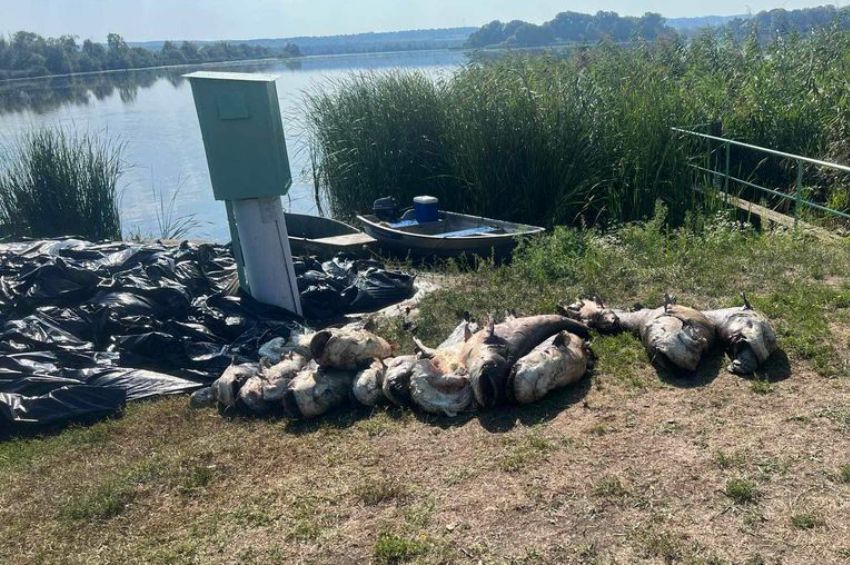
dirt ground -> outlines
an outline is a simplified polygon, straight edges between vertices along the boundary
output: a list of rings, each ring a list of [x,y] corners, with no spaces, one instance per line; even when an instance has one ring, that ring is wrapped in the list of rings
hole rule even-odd
[[[422,419],[413,413],[381,409],[374,413],[347,410],[319,422],[224,420],[214,411],[190,412],[184,396],[131,406],[123,418],[66,431],[56,436],[5,443],[0,460],[5,485],[0,494],[0,561],[11,563],[67,562],[332,563],[388,562],[553,563],[839,563],[850,561],[850,379],[828,379],[780,354],[771,361],[769,382],[751,381],[725,373],[722,355],[714,354],[696,379],[682,382],[657,375],[647,364],[635,339],[624,335],[599,345],[636,361],[629,370],[600,363],[592,377],[530,409],[505,409],[457,419]]]

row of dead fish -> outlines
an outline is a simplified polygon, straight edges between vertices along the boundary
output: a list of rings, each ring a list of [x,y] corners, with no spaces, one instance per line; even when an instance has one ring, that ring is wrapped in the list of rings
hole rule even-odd
[[[310,333],[296,333],[287,340],[275,339],[260,348],[261,363],[232,365],[210,387],[194,393],[191,403],[195,407],[217,404],[223,411],[262,415],[276,412],[292,418],[315,418],[353,399],[366,407],[387,403],[450,416],[480,408],[491,408],[508,403],[531,404],[555,390],[577,382],[592,368],[594,358],[589,346],[590,328],[605,333],[632,331],[641,339],[653,363],[671,370],[694,372],[705,352],[719,339],[725,344],[732,359],[729,371],[740,374],[753,373],[776,348],[776,335],[768,320],[750,306],[745,297],[744,307],[702,312],[676,304],[668,298],[662,308],[629,311],[610,308],[600,300],[581,300],[564,309],[561,314],[524,317],[509,316],[498,325],[491,320],[482,328],[467,319],[460,323],[445,341],[433,349],[416,339],[417,354],[394,356],[391,345],[362,323]]]

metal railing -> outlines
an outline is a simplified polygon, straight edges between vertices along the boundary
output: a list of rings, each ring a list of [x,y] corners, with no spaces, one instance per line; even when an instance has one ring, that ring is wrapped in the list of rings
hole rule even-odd
[[[797,155],[721,137],[679,128],[671,128],[674,132],[694,138],[706,140],[708,144],[708,167],[703,167],[689,162],[689,166],[695,170],[711,175],[715,178],[715,186],[719,188],[717,180],[722,179],[723,185],[721,190],[725,195],[734,196],[730,192],[730,182],[743,187],[751,188],[794,203],[794,224],[798,223],[800,212],[806,207],[849,220],[850,214],[823,205],[804,198],[804,168],[807,164],[822,168],[850,173],[850,166],[843,165]],[[731,174],[731,150],[732,146],[746,149],[792,161],[796,164],[796,180],[792,194],[763,186],[750,181],[736,177]],[[725,165],[723,171],[716,170],[710,167],[714,150],[723,148]],[[712,142],[720,143],[715,149],[710,148]]]

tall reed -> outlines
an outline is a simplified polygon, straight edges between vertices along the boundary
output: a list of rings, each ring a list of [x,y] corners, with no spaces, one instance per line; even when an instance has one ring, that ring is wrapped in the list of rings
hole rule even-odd
[[[16,237],[53,237],[76,235],[95,240],[121,238],[121,230],[117,204],[117,183],[122,172],[121,145],[106,141],[99,141],[89,134],[77,134],[58,129],[41,129],[23,135],[4,163],[0,178],[0,234]]]
[[[405,202],[418,193],[438,196],[448,208],[546,225],[604,221],[626,221],[651,216],[657,199],[667,202],[671,222],[680,223],[694,204],[689,157],[705,148],[684,143],[669,130],[674,126],[703,128],[716,123],[718,134],[794,153],[842,161],[850,158],[850,104],[845,78],[850,72],[850,34],[829,30],[809,37],[788,37],[766,47],[753,40],[739,42],[710,33],[689,43],[674,40],[619,46],[604,44],[560,54],[515,55],[469,63],[447,79],[431,80],[419,72],[354,75],[307,95],[307,114],[318,188],[330,203],[333,213],[342,217],[367,208],[375,198],[390,194]],[[775,187],[790,189],[789,163],[763,161],[743,150],[733,154],[733,172]],[[825,201],[850,203],[843,188],[822,188],[831,180],[812,175],[808,180]]]

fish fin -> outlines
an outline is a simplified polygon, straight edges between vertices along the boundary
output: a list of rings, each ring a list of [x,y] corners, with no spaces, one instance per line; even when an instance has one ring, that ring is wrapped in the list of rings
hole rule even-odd
[[[593,297],[593,301],[601,308],[606,308],[606,304],[605,303],[598,295],[594,295]]]
[[[425,358],[430,359],[436,356],[436,350],[432,348],[427,347],[422,341],[415,337],[413,339],[417,353],[421,358]]]
[[[674,296],[672,296],[668,293],[665,293],[664,301],[665,301],[664,307],[665,311],[669,311],[672,306],[676,304],[676,300]]]
[[[487,338],[491,338],[495,336],[495,322],[492,316],[488,316],[487,327]]]
[[[747,297],[746,293],[743,291],[740,292],[741,296],[744,302],[744,308],[747,310],[753,310],[753,308]]]
[[[473,335],[468,322],[464,325],[464,342],[470,341],[469,340]]]
[[[571,341],[571,336],[569,332],[560,332],[556,337],[553,344],[557,347],[565,347],[569,345]]]

